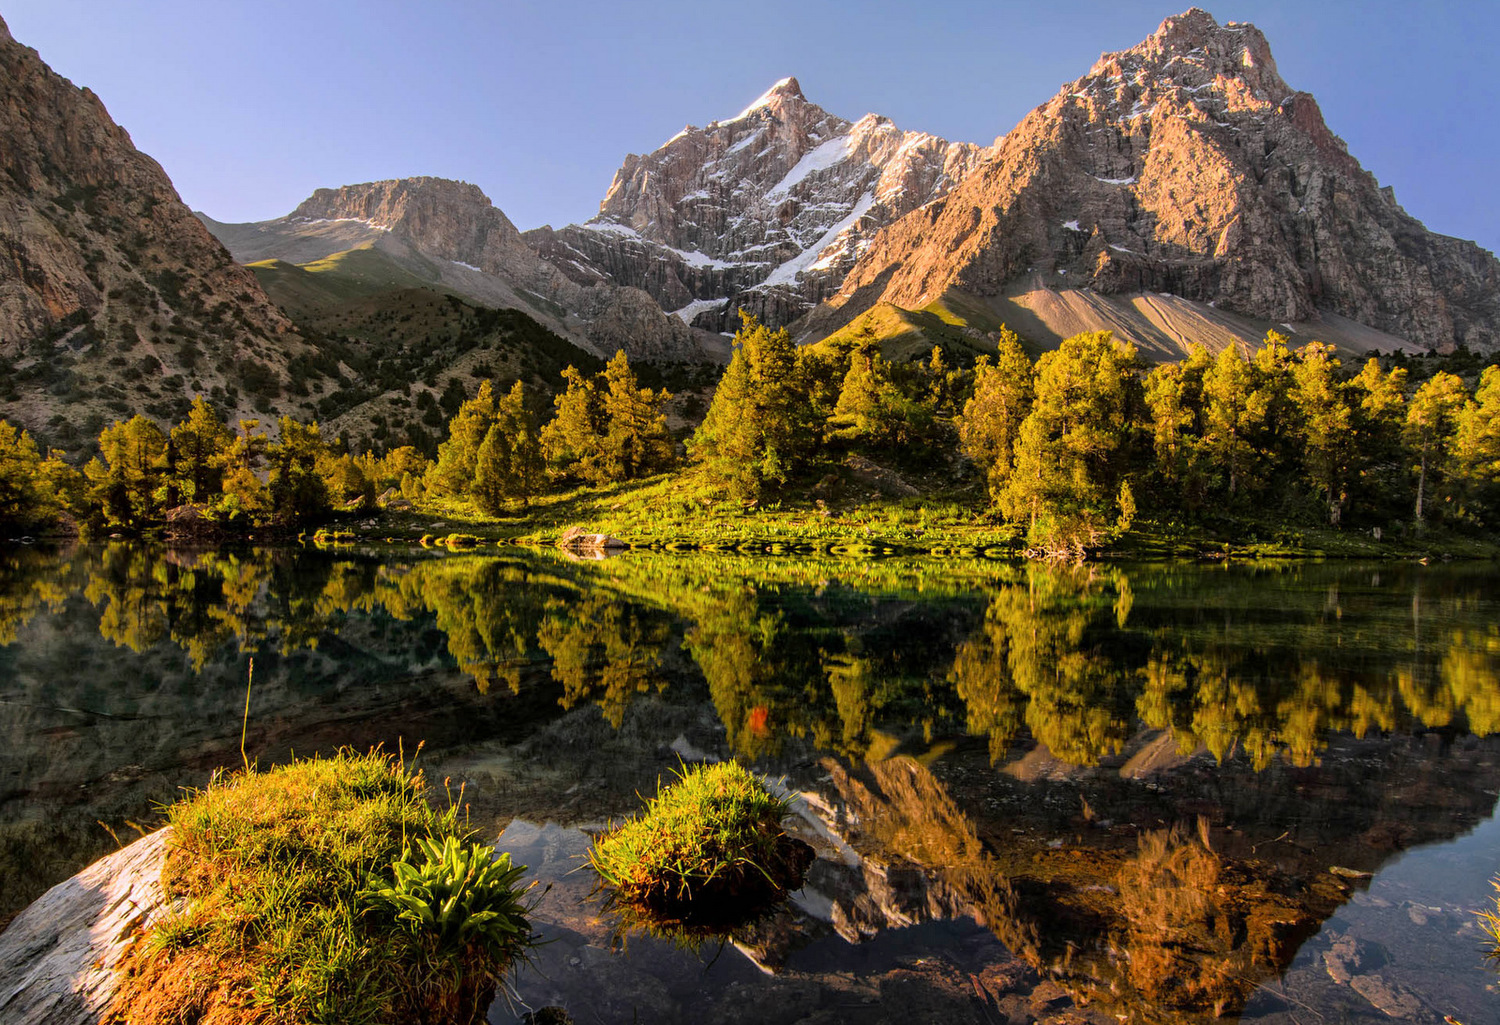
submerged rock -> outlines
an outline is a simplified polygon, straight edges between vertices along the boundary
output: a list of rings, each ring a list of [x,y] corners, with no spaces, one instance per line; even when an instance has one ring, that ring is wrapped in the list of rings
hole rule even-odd
[[[89,1025],[101,1021],[115,994],[118,966],[132,945],[165,906],[160,877],[171,828],[161,829],[102,859],[54,887],[18,915],[0,937],[0,979],[6,980],[0,991],[0,1025]]]

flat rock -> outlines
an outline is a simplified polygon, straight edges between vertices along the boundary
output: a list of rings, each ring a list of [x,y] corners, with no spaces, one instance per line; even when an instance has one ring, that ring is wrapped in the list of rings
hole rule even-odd
[[[116,969],[132,943],[164,906],[160,875],[171,828],[164,828],[144,837],[56,885],[18,915],[0,937],[0,1019],[0,1025],[93,1025],[101,1020],[115,993]]]
[[[1333,940],[1330,949],[1323,954],[1324,963],[1330,977],[1338,983],[1349,984],[1354,977],[1371,971],[1387,963],[1389,959],[1385,950],[1378,944],[1346,934],[1336,936]]]
[[[1437,1021],[1437,1015],[1424,1001],[1406,986],[1378,974],[1354,976],[1349,983],[1351,987],[1379,1010],[1394,1019],[1411,1022]]]

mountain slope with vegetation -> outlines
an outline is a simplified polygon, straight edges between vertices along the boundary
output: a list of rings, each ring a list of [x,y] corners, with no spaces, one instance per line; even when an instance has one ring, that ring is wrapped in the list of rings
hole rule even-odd
[[[288,362],[309,350],[290,322],[267,298],[251,273],[238,266],[184,206],[161,167],[135,148],[95,95],[54,74],[33,51],[15,41],[0,21],[0,248],[8,257],[0,262],[0,415],[32,430],[45,445],[74,449],[89,443],[111,417],[143,410],[164,422],[185,412],[194,395],[210,395],[225,408],[250,414],[257,409],[300,410],[296,397],[287,398]]]

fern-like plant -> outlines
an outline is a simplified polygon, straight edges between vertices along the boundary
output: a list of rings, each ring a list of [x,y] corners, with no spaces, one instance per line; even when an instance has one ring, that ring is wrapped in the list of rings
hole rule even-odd
[[[519,881],[526,867],[513,865],[507,852],[495,858],[492,849],[477,843],[462,844],[450,835],[441,844],[425,836],[414,841],[422,860],[414,865],[411,850],[392,865],[393,881],[371,876],[360,896],[367,904],[392,910],[396,919],[418,935],[432,936],[440,949],[460,950],[476,942],[490,955],[506,963],[529,945],[530,925]]]

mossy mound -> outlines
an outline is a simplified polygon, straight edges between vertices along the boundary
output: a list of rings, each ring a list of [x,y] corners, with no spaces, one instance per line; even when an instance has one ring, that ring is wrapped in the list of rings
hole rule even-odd
[[[200,1022],[218,1025],[329,1023],[482,1023],[500,979],[532,942],[516,866],[471,841],[454,804],[439,812],[429,803],[423,778],[385,755],[344,753],[264,771],[223,775],[169,810],[174,848],[163,867],[163,885],[177,910],[155,923],[131,958],[110,1021],[135,1025]]]
[[[764,916],[800,886],[814,855],[810,846],[784,833],[781,824],[789,809],[785,801],[771,794],[756,776],[734,762],[685,768],[673,784],[662,786],[643,814],[596,838],[590,853],[591,864],[611,893],[611,904],[627,918],[652,929],[693,935],[727,932]]]

